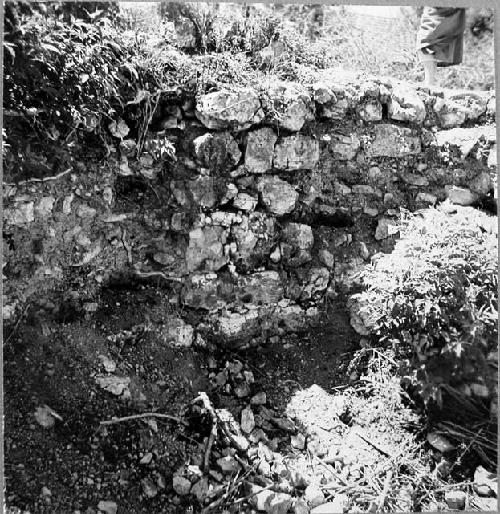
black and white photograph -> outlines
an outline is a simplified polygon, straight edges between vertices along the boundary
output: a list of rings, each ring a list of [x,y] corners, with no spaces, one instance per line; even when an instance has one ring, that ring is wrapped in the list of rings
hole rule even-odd
[[[498,266],[496,72],[500,52],[494,3],[441,0],[445,6],[314,3],[3,1],[2,219],[3,419],[3,512],[10,514],[342,514],[414,512],[498,512]]]

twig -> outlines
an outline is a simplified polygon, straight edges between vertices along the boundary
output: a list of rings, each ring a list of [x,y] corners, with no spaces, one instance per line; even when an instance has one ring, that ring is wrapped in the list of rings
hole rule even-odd
[[[201,400],[204,407],[210,415],[212,419],[212,423],[211,432],[206,445],[204,459],[204,463],[203,468],[205,472],[209,470],[209,461],[212,448],[217,436],[218,418],[215,410],[212,405],[208,396],[205,392],[200,392],[198,396],[193,402],[194,403]]]
[[[245,473],[239,478],[230,486],[228,485],[227,491],[222,495],[220,499],[215,500],[202,510],[200,514],[207,514],[213,509],[217,507],[227,499],[241,484],[255,468],[255,466]]]
[[[16,186],[37,182],[35,183],[41,182],[45,182],[53,180],[56,180],[64,176],[72,171],[72,168],[69,168],[54,176],[44,177],[46,178],[35,178],[29,179],[15,183],[4,183],[4,186]]]
[[[271,484],[259,490],[255,491],[250,494],[231,503],[230,505],[234,505],[245,502],[246,501],[256,495],[266,490],[268,490],[272,488],[276,484]]]
[[[132,260],[132,249],[131,245],[127,243],[126,238],[126,229],[122,227],[121,236],[121,240],[124,247],[127,253],[127,258],[129,265],[132,265],[133,261]]]
[[[368,439],[366,438],[358,432],[356,430],[355,434],[378,451],[385,456],[389,458],[391,458],[391,455],[380,447],[380,446],[374,443]]]
[[[168,281],[179,282],[179,283],[183,281],[182,278],[178,277],[174,277],[168,276],[162,272],[144,272],[136,271],[135,270],[134,275],[140,278],[145,278],[160,277]]]
[[[5,341],[4,344],[5,346],[8,343],[17,331],[21,322],[27,311],[30,305],[30,303],[28,303],[24,308],[17,321],[11,332]]]
[[[166,419],[177,422],[185,426],[189,425],[185,421],[179,418],[165,414],[157,413],[145,413],[141,414],[133,415],[120,418],[113,418],[107,421],[101,421],[99,426],[105,426],[127,421],[131,420],[140,419],[151,417]]]
[[[378,500],[378,510],[382,510],[392,480],[393,472],[392,470],[389,470],[386,477],[384,481],[384,484],[382,492]]]

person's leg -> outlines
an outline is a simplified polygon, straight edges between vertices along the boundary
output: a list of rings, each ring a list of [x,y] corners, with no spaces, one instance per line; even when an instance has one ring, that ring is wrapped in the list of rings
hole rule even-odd
[[[421,60],[424,67],[424,84],[427,86],[432,86],[437,84],[437,63],[432,54],[426,54],[422,52],[420,55]]]

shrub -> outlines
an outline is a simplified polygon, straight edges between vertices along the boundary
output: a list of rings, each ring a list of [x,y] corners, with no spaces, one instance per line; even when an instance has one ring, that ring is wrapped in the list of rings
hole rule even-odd
[[[10,30],[4,37],[4,110],[7,122],[7,141],[12,147],[5,158],[6,172],[10,175],[26,172],[30,174],[54,172],[59,168],[66,168],[80,144],[86,141],[97,147],[105,148],[106,144],[103,128],[124,109],[121,96],[134,88],[131,83],[133,73],[123,65],[130,57],[129,48],[123,44],[119,31],[108,17],[101,17],[102,12],[98,11],[89,15],[90,21],[85,21],[64,11],[47,17],[44,11],[17,12],[9,26]]]
[[[419,216],[407,216],[402,222],[401,237],[392,253],[381,258],[362,277],[366,290],[354,296],[354,307],[364,320],[368,321],[372,332],[378,340],[392,345],[398,356],[404,363],[405,382],[428,403],[431,399],[440,404],[442,385],[456,387],[463,383],[478,382],[478,376],[486,380],[491,376],[486,360],[488,353],[497,350],[497,220],[471,208],[458,208],[457,214],[449,214],[433,208]]]

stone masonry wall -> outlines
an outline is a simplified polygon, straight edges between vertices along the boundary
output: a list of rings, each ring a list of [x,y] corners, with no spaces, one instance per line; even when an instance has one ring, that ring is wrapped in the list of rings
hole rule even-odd
[[[133,113],[121,124],[115,151],[104,165],[79,163],[65,175],[55,179],[4,186],[4,320],[13,322],[28,303],[57,315],[70,304],[84,312],[96,309],[100,288],[117,279],[151,281],[165,288],[175,313],[162,331],[168,343],[186,345],[208,339],[230,345],[254,343],[284,331],[302,329],[310,318],[319,315],[325,298],[353,285],[356,270],[379,252],[389,252],[398,234],[399,208],[414,211],[447,199],[464,206],[479,202],[496,187],[495,98],[487,93],[434,90],[377,79],[352,84],[333,80],[308,86],[286,83],[263,84],[259,90],[234,86],[194,98],[182,90],[163,96],[151,124],[144,151],[137,157],[137,134]],[[176,158],[168,157],[162,150],[167,140],[175,146]]]

